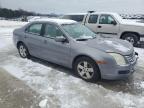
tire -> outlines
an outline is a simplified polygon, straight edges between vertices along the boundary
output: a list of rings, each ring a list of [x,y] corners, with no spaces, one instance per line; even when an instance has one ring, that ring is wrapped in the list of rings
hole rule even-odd
[[[130,42],[133,46],[137,46],[138,44],[138,42],[139,40],[137,35],[133,33],[127,33],[123,35],[122,38],[124,40],[126,40]]]
[[[29,58],[30,56],[29,52],[25,44],[21,43],[18,45],[18,49],[19,55],[23,58]]]
[[[79,77],[86,81],[91,82],[95,82],[99,80],[100,78],[100,72],[97,64],[93,60],[88,57],[82,57],[78,58],[75,62],[73,67],[74,69],[74,70]]]

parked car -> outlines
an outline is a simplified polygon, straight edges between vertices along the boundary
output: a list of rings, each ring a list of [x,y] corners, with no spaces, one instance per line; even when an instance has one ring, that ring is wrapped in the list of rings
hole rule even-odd
[[[84,21],[84,17],[88,14],[84,13],[72,13],[74,14],[70,13],[72,14],[67,14],[60,17],[62,19],[69,19],[79,22],[83,22]]]
[[[93,31],[96,33],[98,33],[102,34],[103,37],[107,37],[118,38],[122,39],[127,40],[133,44],[135,47],[140,42],[138,41],[144,40],[144,24],[142,23],[137,23],[139,22],[124,19],[118,14],[117,13],[103,12],[95,12],[91,13],[79,13],[67,14],[60,18],[65,19],[70,19],[78,21],[80,20],[80,22],[88,27]],[[78,19],[79,18],[81,19]]]
[[[35,21],[28,24],[21,28],[14,30],[13,35],[13,37],[14,43],[18,50],[20,55],[22,58],[26,58],[32,56],[46,60],[72,69],[76,72],[78,76],[87,81],[88,81],[92,82],[102,78],[103,79],[117,79],[126,78],[131,75],[134,71],[136,69],[134,69],[137,59],[133,46],[128,42],[123,40],[117,39],[112,39],[101,38],[85,26],[78,23],[72,20],[56,19],[42,19],[44,20]]]

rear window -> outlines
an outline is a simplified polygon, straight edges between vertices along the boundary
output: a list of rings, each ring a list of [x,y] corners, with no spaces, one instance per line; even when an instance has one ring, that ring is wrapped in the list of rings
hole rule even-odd
[[[66,15],[62,17],[64,18],[62,19],[69,19],[74,20],[78,22],[82,22],[84,18],[84,15]]]

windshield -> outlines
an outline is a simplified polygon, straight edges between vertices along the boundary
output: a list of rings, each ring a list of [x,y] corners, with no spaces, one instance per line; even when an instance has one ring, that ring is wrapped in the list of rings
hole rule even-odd
[[[72,38],[77,39],[91,39],[96,37],[96,34],[89,29],[83,25],[79,24],[63,24],[62,27]]]

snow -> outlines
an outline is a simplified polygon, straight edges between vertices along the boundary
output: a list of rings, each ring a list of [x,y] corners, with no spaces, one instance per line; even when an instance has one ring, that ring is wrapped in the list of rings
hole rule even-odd
[[[0,49],[5,47],[10,44],[13,44],[11,40],[12,40],[12,37],[9,36],[12,36],[12,33],[14,29],[27,23],[22,22],[12,21],[7,21],[3,20],[1,21],[0,22]]]
[[[122,20],[121,22],[122,24],[131,25],[137,27],[137,26],[144,27],[144,23],[137,22],[132,20]]]
[[[40,108],[49,108],[47,104],[47,101],[49,100],[45,99],[43,100],[39,103]]]
[[[144,82],[141,82],[140,85],[141,88],[144,88]]]
[[[72,24],[77,22],[75,21],[66,19],[62,19],[48,18],[41,18],[39,19],[34,20],[37,21],[47,21],[59,24],[59,25],[66,24]]]
[[[29,19],[28,18],[28,22],[36,21],[37,20],[41,18],[40,16],[36,16],[34,17],[33,17]]]
[[[143,72],[144,66],[144,49],[140,48],[135,48],[135,51],[139,53],[139,59],[137,64],[138,66],[138,70],[134,75],[134,76],[138,76],[138,80],[135,79],[129,83],[130,82],[125,82],[123,83],[128,83],[125,87],[126,91],[121,87],[123,87],[120,82],[116,84],[114,80],[113,83],[104,82],[96,84],[86,82],[72,75],[68,70],[58,66],[54,66],[49,63],[36,59],[21,59],[16,49],[13,44],[12,37],[12,31],[16,28],[21,26],[25,23],[6,21],[0,21],[0,68],[2,68],[6,70],[12,75],[18,78],[23,81],[30,87],[37,92],[43,97],[44,97],[39,103],[39,107],[42,108],[58,108],[56,107],[63,108],[95,108],[96,106],[99,108],[144,108],[144,70]],[[118,48],[119,44],[116,48],[126,51],[127,49],[122,46]],[[135,93],[137,89],[139,91],[141,91],[135,94],[130,92],[130,90],[134,90]],[[131,89],[127,90],[131,85],[133,85]],[[112,44],[114,44],[109,41],[106,43]],[[5,27],[3,27],[5,22]],[[138,71],[141,70],[142,68],[142,71]]]
[[[18,27],[22,25],[26,24],[26,22],[22,22],[14,21],[2,20],[0,22],[0,27],[10,27],[8,28],[13,27]]]
[[[135,48],[135,51],[139,54],[138,57],[139,55],[139,59],[138,62],[139,60],[138,65],[142,67],[144,66],[144,49],[139,48]]]
[[[7,65],[2,68],[4,68],[9,72],[10,71],[13,76],[15,76],[19,77],[20,78],[24,76],[23,71],[22,73],[20,68],[16,68],[10,65]],[[19,76],[17,76],[17,75],[18,75]]]
[[[140,101],[144,98],[140,98],[140,99],[139,101],[139,97],[135,97],[131,95],[122,93],[123,92],[120,92],[116,94],[114,93],[108,94],[106,97],[110,99],[111,99],[117,103],[118,102],[123,105],[123,108],[143,108],[143,105],[141,104],[144,104],[144,101]],[[111,96],[112,94],[113,96],[114,97]]]
[[[105,40],[104,42],[111,46],[112,47],[113,47],[118,50],[124,52],[128,52],[130,49],[119,43],[108,40]]]
[[[13,31],[10,29],[9,31],[9,29],[1,31],[2,28],[0,26],[0,48],[2,48],[9,44],[9,42],[11,38],[4,39],[6,38],[3,37],[7,37],[11,34],[9,33]]]

